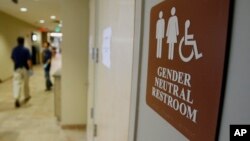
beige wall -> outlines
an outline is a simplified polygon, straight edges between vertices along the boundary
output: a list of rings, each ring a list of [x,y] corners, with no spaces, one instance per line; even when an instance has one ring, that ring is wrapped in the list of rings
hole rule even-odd
[[[12,49],[17,43],[16,42],[16,38],[19,36],[23,36],[26,38],[25,43],[26,46],[30,48],[31,46],[31,42],[30,38],[31,32],[35,30],[36,29],[35,27],[17,19],[4,13],[0,12],[0,80],[4,80],[12,76],[13,64],[10,58]]]
[[[222,114],[222,118],[220,123],[218,123],[220,127],[217,141],[230,141],[230,125],[248,125],[250,122],[250,114],[249,109],[250,105],[249,101],[250,97],[249,93],[250,89],[250,74],[249,76],[250,69],[249,62],[250,58],[249,54],[250,50],[249,46],[250,32],[250,14],[249,16],[250,0],[243,0],[239,1],[235,1],[233,15],[230,16],[233,17],[232,30],[230,42],[230,51],[228,61],[227,76],[226,81],[225,92],[223,102]],[[146,105],[146,100],[145,96],[146,90],[146,77],[142,77],[138,83],[135,82],[134,85],[138,85],[137,90],[135,90],[131,97],[134,99],[139,98],[139,101],[135,101],[132,105],[131,109],[133,109],[131,113],[131,122],[138,122],[136,126],[134,126],[136,131],[135,134],[131,133],[132,136],[129,141],[163,141],[167,140],[176,141],[184,141],[189,140],[171,125],[158,115],[157,113],[150,109],[148,105]],[[141,36],[148,39],[149,36],[149,15],[151,7],[164,0],[138,0],[145,4],[144,11],[141,12],[144,17],[139,15],[139,17],[143,17],[142,25],[144,26]],[[148,40],[143,41],[144,46],[136,46],[137,50],[141,48],[143,53],[141,57],[142,60],[147,60],[148,50]],[[147,61],[142,61],[140,70],[141,76],[146,76],[147,65]],[[139,70],[138,64],[136,72],[135,70],[133,74],[137,74],[138,68]],[[136,112],[138,115],[138,119],[132,119],[136,116]],[[134,60],[134,63],[137,64],[138,60]],[[138,57],[140,54],[138,51],[137,53]],[[141,8],[138,5],[137,8]]]
[[[62,101],[62,120],[61,124],[66,125],[86,124],[87,115],[87,82],[88,60],[88,22],[88,0],[61,0],[61,13],[63,22],[63,26],[62,30],[63,34],[62,49]]]

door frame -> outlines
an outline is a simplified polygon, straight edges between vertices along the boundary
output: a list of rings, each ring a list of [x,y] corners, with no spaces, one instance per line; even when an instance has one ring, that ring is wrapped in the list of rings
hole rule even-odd
[[[89,2],[89,17],[90,15],[89,21],[90,25],[89,32],[89,42],[89,71],[93,71],[88,78],[89,78],[92,83],[89,83],[88,98],[88,105],[87,109],[88,113],[87,114],[88,118],[87,125],[88,123],[87,132],[87,139],[91,141],[95,141],[96,121],[95,114],[96,116],[96,90],[97,72],[98,54],[97,56],[98,40],[98,27],[97,29],[98,23],[98,1],[100,0],[94,0]],[[94,18],[92,20],[91,16],[93,16],[94,14]],[[91,68],[90,70],[90,66],[91,64]]]
[[[143,23],[144,19],[144,15],[145,1],[143,0],[136,0],[135,3],[135,15],[134,20],[135,18],[134,36],[134,40],[133,47],[134,45],[133,54],[133,63],[132,70],[131,95],[129,124],[129,134],[128,141],[136,141],[137,137],[138,121],[139,100],[140,98],[140,83],[141,77],[142,57],[142,53],[143,39],[144,29],[143,31],[144,25]]]

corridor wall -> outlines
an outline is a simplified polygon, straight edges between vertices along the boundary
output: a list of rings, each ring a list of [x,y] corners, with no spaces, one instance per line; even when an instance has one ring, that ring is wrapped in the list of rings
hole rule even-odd
[[[63,39],[61,47],[62,49],[62,91],[61,112],[62,118],[61,125],[86,125],[87,103],[87,81],[88,59],[88,24],[88,0],[61,0],[61,12],[63,23],[62,34],[63,32]]]
[[[230,51],[229,60],[228,72],[226,84],[225,96],[224,103],[222,115],[222,121],[220,127],[219,141],[229,141],[229,126],[232,124],[250,124],[250,114],[249,109],[250,105],[249,101],[250,97],[249,93],[250,89],[250,77],[249,73],[250,71],[250,67],[249,62],[250,58],[249,54],[250,50],[249,44],[250,34],[250,27],[249,29],[250,21],[250,17],[249,13],[250,5],[250,0],[243,0],[239,1],[235,1],[233,17],[233,23],[232,30]]]

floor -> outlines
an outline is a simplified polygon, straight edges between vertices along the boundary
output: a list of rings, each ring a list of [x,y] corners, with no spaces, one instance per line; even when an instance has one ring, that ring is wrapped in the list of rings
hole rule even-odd
[[[81,130],[62,130],[54,115],[54,98],[53,91],[49,92],[45,92],[45,90],[42,66],[37,66],[39,67],[34,67],[34,75],[30,79],[30,88],[32,99],[26,104],[21,106],[21,108],[16,109],[14,105],[14,100],[12,96],[12,80],[9,80],[3,83],[0,83],[0,141],[86,141],[86,135],[85,131]]]

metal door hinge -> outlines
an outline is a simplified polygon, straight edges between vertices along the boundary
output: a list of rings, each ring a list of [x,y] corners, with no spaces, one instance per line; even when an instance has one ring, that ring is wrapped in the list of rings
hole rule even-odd
[[[94,117],[94,108],[91,108],[91,113],[90,113],[92,120]]]
[[[94,134],[93,132],[95,138],[97,135],[97,124],[94,124]]]
[[[92,48],[92,60],[97,63],[98,63],[99,51],[99,49],[97,48]]]

